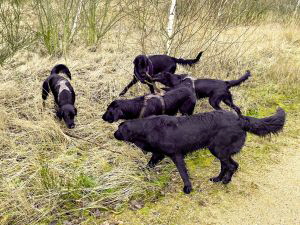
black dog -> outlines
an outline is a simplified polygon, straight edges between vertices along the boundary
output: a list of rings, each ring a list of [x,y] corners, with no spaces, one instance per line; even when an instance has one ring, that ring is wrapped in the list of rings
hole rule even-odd
[[[48,96],[49,91],[49,87],[54,96],[55,103],[56,103],[58,108],[56,113],[57,117],[61,120],[63,118],[68,128],[74,128],[75,126],[74,122],[74,118],[77,114],[77,110],[74,106],[75,100],[75,93],[69,81],[63,77],[57,74],[61,72],[67,75],[71,81],[71,74],[69,70],[66,66],[62,64],[57,64],[52,70],[49,77],[43,82],[42,89],[42,96],[43,100],[46,100]]]
[[[263,136],[278,132],[282,129],[285,122],[285,113],[283,109],[279,108],[276,114],[272,116],[260,119],[246,116],[240,117],[231,112],[221,110],[189,116],[182,116],[178,117],[170,116],[155,116],[143,119],[139,119],[122,122],[114,134],[116,139],[133,143],[144,151],[152,152],[152,156],[148,164],[149,167],[153,167],[166,156],[169,156],[175,164],[184,183],[183,191],[187,194],[191,192],[192,187],[184,160],[184,156],[188,153],[201,148],[208,148],[212,154],[220,160],[221,164],[221,172],[217,177],[211,178],[211,181],[216,182],[222,181],[225,185],[230,182],[232,176],[238,167],[238,163],[233,160],[232,156],[240,151],[245,142],[247,131],[259,136]]]
[[[240,108],[234,104],[232,99],[232,95],[229,90],[231,87],[239,85],[246,80],[251,76],[250,71],[247,71],[240,79],[236,80],[226,81],[211,79],[198,79],[194,80],[194,79],[185,74],[180,75],[174,74],[167,72],[160,73],[153,76],[153,80],[161,83],[169,87],[173,88],[177,86],[188,86],[193,88],[196,94],[197,98],[202,98],[209,97],[209,102],[212,107],[217,110],[221,110],[220,103],[222,101],[227,105],[236,111],[238,115],[242,115],[241,114]],[[168,88],[164,89],[168,91]]]
[[[127,100],[116,100],[111,103],[102,117],[106,121],[111,123],[117,121],[120,119],[133,119],[138,118],[147,117],[151,115],[160,115],[164,114],[171,115],[175,115],[179,111],[184,115],[192,115],[196,102],[196,98],[194,94],[190,88],[183,87],[167,92],[164,96],[154,95],[147,95]]]
[[[179,58],[179,59],[165,55],[154,55],[148,56],[144,55],[140,55],[135,58],[133,62],[134,64],[134,75],[133,79],[124,89],[119,95],[121,96],[125,94],[131,86],[132,86],[139,81],[143,82],[141,83],[145,83],[149,86],[151,93],[154,93],[154,89],[152,84],[151,76],[160,72],[168,72],[175,73],[177,65],[178,64],[185,66],[187,65],[191,66],[199,61],[200,58],[202,54],[202,52],[201,51],[195,59],[189,59],[187,60]]]

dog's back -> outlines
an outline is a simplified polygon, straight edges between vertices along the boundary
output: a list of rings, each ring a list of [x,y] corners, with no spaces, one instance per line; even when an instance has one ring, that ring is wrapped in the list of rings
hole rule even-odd
[[[148,57],[151,61],[153,66],[153,74],[156,74],[163,71],[168,71],[174,73],[176,69],[176,63],[173,59],[173,58],[167,55],[152,55]]]
[[[235,132],[245,134],[246,132],[241,128],[238,116],[231,112],[220,110],[211,112],[198,114],[189,116],[181,116],[177,117],[169,116],[155,116],[150,118],[133,120],[128,122],[132,128],[131,133],[138,133],[140,137],[150,145],[163,151],[170,154],[180,151],[184,154],[188,152],[196,150],[200,148],[207,147],[214,143],[214,138],[222,129],[227,132],[224,136],[229,135],[228,132]]]
[[[177,117],[164,115],[162,116],[154,116],[150,118],[132,120],[124,123],[124,125],[128,125],[129,129],[128,135],[129,134],[139,138],[135,141],[142,141],[154,148],[160,149],[165,155],[179,153],[184,154],[202,148],[207,147],[212,151],[224,151],[229,155],[237,153],[240,150],[244,143],[247,131],[251,132],[257,135],[262,136],[267,134],[279,132],[283,127],[285,120],[285,112],[280,108],[274,116],[259,119],[248,117],[239,117],[235,114],[231,112],[223,110],[201,113],[189,116],[181,116]]]
[[[55,75],[59,75],[57,74],[62,73],[65,74],[71,81],[71,75],[70,71],[66,65],[62,64],[58,64],[56,65],[52,68],[52,69],[50,73],[50,76]]]
[[[67,66],[63,64],[59,64],[55,66],[54,66],[51,71],[49,77],[43,82],[43,86],[42,95],[43,100],[46,100],[47,97],[50,89],[54,96],[54,99],[57,105],[72,104],[76,103],[75,102],[75,93],[73,89],[73,88],[68,80],[62,76],[59,75],[59,73],[64,73],[70,80],[71,78],[71,74]]]
[[[162,72],[166,72],[175,73],[176,69],[176,64],[179,64],[184,66],[188,65],[191,66],[198,62],[199,61],[201,57],[203,52],[200,52],[195,59],[187,59],[177,58],[166,55],[153,55],[149,56],[149,58],[151,61],[153,65],[153,74],[156,74]]]
[[[68,104],[72,104],[72,106],[75,102],[75,93],[73,88],[69,81],[63,77],[59,75],[53,75],[55,76],[50,76],[49,81],[49,85],[52,92],[53,93],[56,104],[61,105]]]

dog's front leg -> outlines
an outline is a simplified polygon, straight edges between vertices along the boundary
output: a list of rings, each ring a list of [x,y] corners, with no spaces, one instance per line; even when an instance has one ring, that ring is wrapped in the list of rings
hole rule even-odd
[[[134,77],[133,78],[133,79],[124,89],[119,95],[120,96],[124,95],[128,90],[130,87],[137,83],[138,80]]]
[[[176,154],[172,156],[171,157],[172,161],[174,162],[177,168],[184,183],[183,193],[189,194],[192,190],[192,186],[190,181],[189,178],[188,172],[185,164],[183,155],[181,154]]]
[[[43,82],[42,89],[42,99],[45,101],[47,98],[50,90],[49,87],[48,79],[47,79]]]
[[[154,94],[155,94],[155,93],[154,89],[153,84],[147,84],[149,88],[151,93]]]
[[[159,162],[165,158],[165,155],[157,153],[152,153],[152,156],[147,165],[148,168],[154,168]]]

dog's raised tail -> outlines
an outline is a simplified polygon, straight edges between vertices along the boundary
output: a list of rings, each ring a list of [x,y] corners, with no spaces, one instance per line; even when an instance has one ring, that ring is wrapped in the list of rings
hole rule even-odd
[[[265,136],[269,134],[275,134],[281,131],[283,128],[285,121],[286,114],[284,110],[282,108],[278,108],[276,114],[272,116],[259,119],[247,116],[244,116],[243,121],[243,129],[248,132],[252,133],[259,136]]]
[[[184,59],[180,58],[178,59],[173,57],[172,59],[177,63],[184,66],[191,66],[197,63],[200,59],[203,53],[204,52],[200,52],[195,59]]]
[[[250,71],[248,69],[245,74],[241,77],[239,78],[241,79],[236,80],[226,81],[227,84],[229,88],[231,87],[240,85],[240,84],[248,79],[251,75]]]
[[[63,64],[59,64],[55,65],[51,71],[50,75],[57,74],[61,72],[67,75],[67,76],[71,81],[71,74],[67,66]]]

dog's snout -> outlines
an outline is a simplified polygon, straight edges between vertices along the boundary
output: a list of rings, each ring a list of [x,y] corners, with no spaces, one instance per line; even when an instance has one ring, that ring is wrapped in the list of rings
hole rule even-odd
[[[75,126],[75,124],[70,124],[69,127],[71,129],[73,129]]]
[[[105,113],[102,117],[103,120],[107,122],[112,123],[114,122],[114,119],[110,116],[106,114],[108,113]]]
[[[114,133],[114,137],[118,140],[123,140],[124,139],[123,136],[119,130],[118,130]]]

